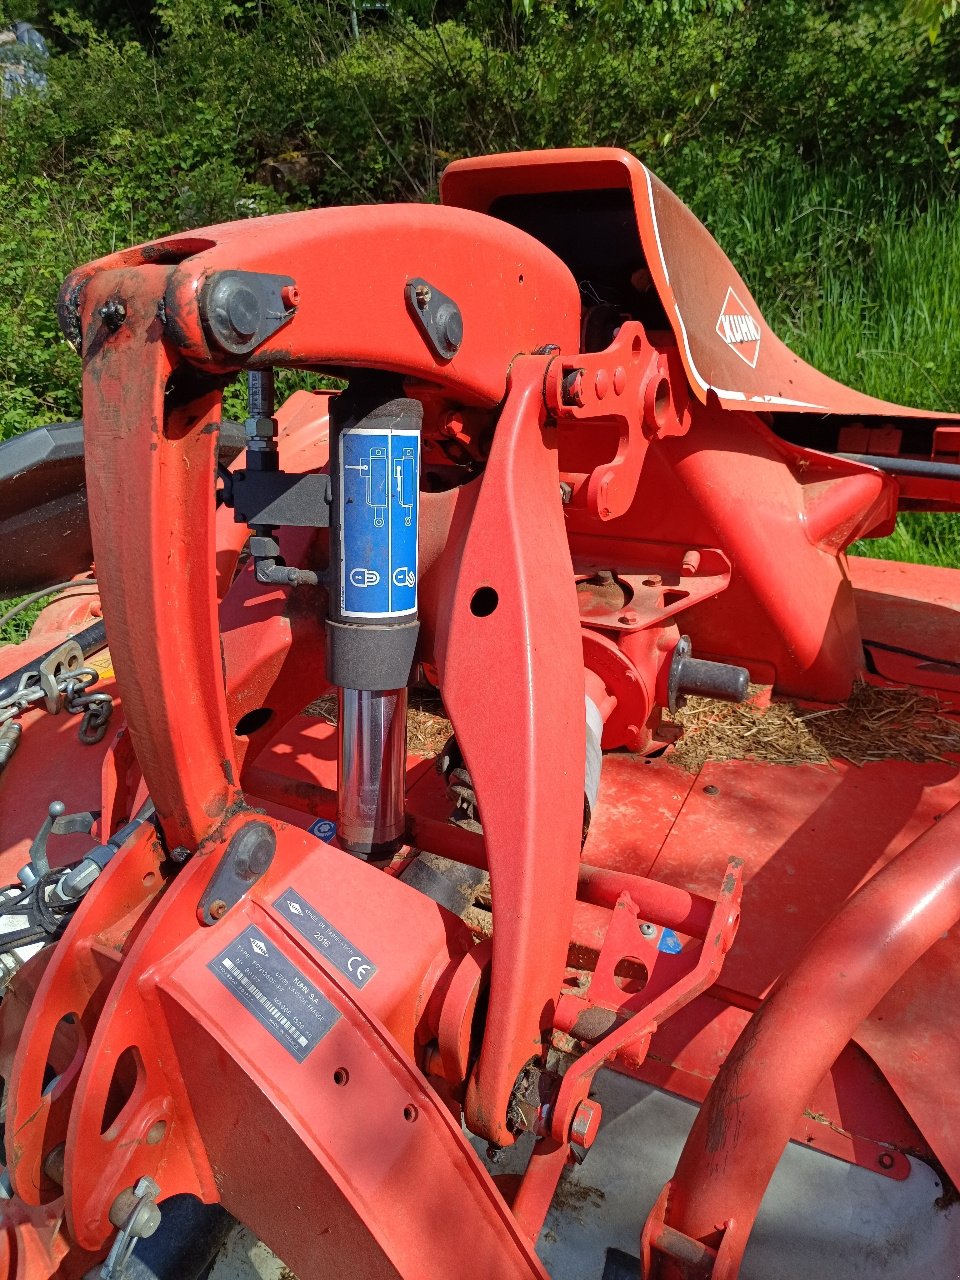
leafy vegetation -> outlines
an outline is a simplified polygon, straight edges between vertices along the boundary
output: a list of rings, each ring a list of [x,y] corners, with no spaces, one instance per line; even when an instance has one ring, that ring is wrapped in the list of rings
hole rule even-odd
[[[960,21],[950,21],[954,5],[921,0],[704,0],[527,0],[523,2],[399,0],[380,6],[282,0],[59,0],[0,0],[0,20],[34,20],[52,46],[48,90],[0,102],[0,437],[78,412],[78,362],[56,327],[54,304],[59,283],[71,267],[121,246],[189,226],[313,205],[435,198],[439,174],[450,159],[482,151],[611,143],[635,150],[697,211],[739,266],[772,323],[795,350],[834,376],[885,398],[960,409],[960,356],[951,323],[960,289]],[[921,520],[907,524],[898,548],[960,563],[955,517],[928,522],[948,532],[931,541]]]

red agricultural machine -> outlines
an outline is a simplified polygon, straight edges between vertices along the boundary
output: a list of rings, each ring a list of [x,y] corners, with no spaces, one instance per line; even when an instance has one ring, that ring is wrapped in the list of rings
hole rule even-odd
[[[21,644],[0,648],[0,947],[5,1166],[0,1205],[0,1278],[234,1276],[216,1248],[240,1222],[299,1279],[586,1280],[957,1276],[960,1253],[960,776],[949,719],[960,692],[959,573],[846,556],[853,540],[891,532],[898,509],[960,509],[960,422],[868,398],[807,367],[774,336],[732,265],[686,207],[637,160],[615,149],[489,156],[449,166],[439,204],[322,209],[196,230],[118,253],[75,271],[61,290],[60,323],[83,357],[83,427],[35,432],[0,449],[0,586],[8,596],[70,582]],[[862,684],[937,696],[944,749],[913,757],[792,767],[740,757],[685,771],[674,758],[683,698],[793,702],[809,720],[833,715]],[[406,743],[408,712],[431,699],[452,728],[436,759]],[[276,398],[274,372],[291,368],[331,375],[342,389]],[[222,424],[222,390],[242,373],[251,399],[243,431]]]

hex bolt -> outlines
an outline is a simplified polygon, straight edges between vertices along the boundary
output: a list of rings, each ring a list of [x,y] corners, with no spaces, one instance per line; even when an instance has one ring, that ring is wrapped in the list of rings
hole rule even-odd
[[[584,370],[575,368],[564,375],[561,388],[561,398],[564,405],[583,407],[583,388]]]
[[[106,328],[113,332],[117,331],[125,321],[127,313],[124,304],[118,299],[112,299],[99,309],[99,314]]]
[[[295,285],[284,285],[281,290],[281,301],[286,308],[291,310],[297,307],[300,302],[300,293],[299,288]]]
[[[650,922],[642,922],[639,927],[640,929],[640,933],[646,938],[653,938],[657,932],[657,926]]]
[[[415,298],[417,305],[421,310],[426,308],[430,301],[432,296],[432,291],[428,285],[424,284],[418,284],[415,288]]]
[[[126,1274],[126,1266],[138,1240],[152,1236],[160,1225],[161,1212],[156,1203],[161,1188],[149,1177],[141,1177],[135,1186],[120,1193],[110,1208],[110,1222],[119,1229],[113,1244],[99,1272],[102,1280],[121,1280]]]
[[[578,1106],[574,1114],[570,1130],[570,1142],[584,1150],[588,1150],[596,1139],[602,1115],[602,1109],[599,1103],[585,1098]]]
[[[245,420],[244,425],[248,443],[260,443],[266,441],[271,441],[277,436],[277,422],[271,417],[252,417]]]
[[[216,899],[210,904],[209,913],[213,919],[218,920],[223,917],[227,910],[227,903],[222,899]]]
[[[146,1238],[155,1231],[160,1221],[160,1211],[153,1202],[160,1193],[159,1187],[150,1177],[142,1177],[134,1187],[127,1188],[120,1192],[114,1201],[109,1212],[109,1221],[120,1230],[125,1230],[138,1238]]]
[[[270,536],[254,535],[248,541],[248,548],[251,556],[255,558],[268,557],[276,558],[280,553],[280,546],[276,539]]]

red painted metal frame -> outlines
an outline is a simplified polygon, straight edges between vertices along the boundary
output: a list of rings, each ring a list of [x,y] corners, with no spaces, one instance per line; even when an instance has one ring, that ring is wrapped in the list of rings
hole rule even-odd
[[[197,847],[239,797],[220,666],[214,547],[214,477],[220,396],[213,382],[196,388],[193,397],[168,395],[168,385],[181,360],[163,337],[157,311],[171,271],[167,267],[149,266],[120,273],[105,271],[93,277],[83,291],[85,443],[90,519],[104,611],[110,618],[110,644],[131,737],[149,791],[171,846]],[[123,329],[112,338],[98,313],[121,293],[127,314]]]
[[[547,1131],[536,1146],[512,1207],[519,1222],[533,1240],[538,1236],[564,1166],[571,1160],[570,1137],[578,1110],[585,1104],[597,1070],[629,1049],[642,1060],[659,1025],[667,1020],[716,981],[739,924],[742,863],[734,858],[712,907],[700,948],[689,948],[678,957],[659,952],[655,940],[645,940],[639,928],[649,913],[643,881],[627,879],[605,928],[586,999],[567,994],[561,995],[555,1025],[574,1036],[580,1018],[605,1009],[617,1014],[610,1031],[579,1056],[566,1072],[552,1106]],[[615,977],[617,966],[625,960],[643,962],[648,975],[641,991],[626,998]],[[653,907],[660,902],[676,911],[667,894],[653,890]],[[593,883],[605,887],[609,882],[594,874]]]
[[[79,305],[90,316],[87,285],[107,272],[120,272],[112,283],[122,294],[127,271],[157,262],[180,263],[163,270],[157,295],[163,299],[167,333],[188,362],[229,372],[241,365],[295,367],[318,365],[385,369],[455,391],[454,402],[493,407],[503,399],[510,363],[516,354],[554,344],[571,351],[578,347],[579,293],[569,270],[539,242],[521,232],[475,213],[420,204],[318,210],[226,224],[162,240],[91,263],[68,278],[62,293],[63,307]],[[259,346],[248,362],[231,359],[210,345],[198,311],[202,286],[214,272],[227,269],[296,275],[299,298],[293,318]],[[458,353],[450,360],[435,355],[412,322],[405,300],[405,284],[413,276],[421,276],[459,302],[465,335]]]
[[[119,971],[124,953],[134,940],[142,914],[163,886],[160,865],[163,852],[143,827],[122,857],[113,861],[103,873],[102,894],[92,896],[78,908],[71,946],[58,948],[47,963],[21,1034],[9,1078],[10,1092],[5,1137],[7,1166],[14,1191],[27,1204],[40,1205],[61,1194],[43,1174],[44,1161],[54,1147],[65,1143],[79,1080],[95,1030]],[[58,1065],[55,1086],[47,1088],[46,1069],[59,1034],[72,1045],[69,1060]]]
[[[877,400],[834,381],[800,360],[770,330],[746,285],[713,237],[679,198],[633,155],[617,148],[568,149],[483,156],[456,161],[445,170],[441,180],[441,198],[445,204],[488,212],[503,195],[600,190],[630,193],[645,262],[665,310],[693,394],[705,405],[714,399],[729,409],[768,407],[790,413],[815,411],[898,418],[957,420],[957,415],[932,413]],[[728,289],[733,291],[761,334],[757,357],[751,366],[717,332]]]
[[[755,1014],[725,1061],[695,1121],[675,1173],[644,1227],[642,1258],[645,1276],[676,1280],[685,1275],[682,1241],[713,1251],[712,1280],[735,1280],[764,1191],[801,1111],[816,1086],[862,1022],[894,984],[960,917],[960,864],[956,856],[960,810],[955,809],[870,880],[817,936],[808,950]]]
[[[102,1251],[114,1197],[146,1172],[163,1188],[222,1200],[308,1278],[350,1255],[376,1275],[544,1275],[531,1249],[596,1068],[613,1057],[636,1069],[656,1025],[715,980],[736,923],[730,910],[740,884],[727,882],[715,906],[692,870],[685,890],[644,878],[669,832],[664,806],[650,805],[651,858],[621,840],[625,823],[597,811],[593,832],[616,837],[606,867],[580,866],[585,659],[593,690],[632,714],[608,736],[645,746],[679,616],[703,655],[742,661],[781,690],[827,701],[844,697],[863,666],[858,610],[841,555],[854,537],[891,528],[898,485],[875,470],[784,443],[766,410],[790,412],[817,398],[837,411],[922,418],[838,387],[791,357],[763,325],[755,371],[704,325],[719,289],[753,300],[698,223],[632,157],[602,150],[455,164],[444,181],[444,199],[479,209],[406,207],[321,211],[208,229],[116,255],[76,272],[64,289],[64,314],[81,318],[90,505],[99,580],[128,730],[107,750],[101,782],[108,828],[131,810],[135,787],[154,798],[165,842],[198,855],[166,885],[159,843],[141,833],[108,868],[45,968],[13,1062],[7,1144],[14,1188],[39,1214],[15,1229],[19,1256],[39,1258],[62,1202],[42,1171],[53,1146],[66,1143],[66,1216],[75,1246]],[[213,505],[216,428],[223,380],[242,366],[391,369],[428,404],[427,427],[469,410],[464,448],[487,426],[492,441],[479,479],[423,498],[421,657],[434,669],[477,793],[483,838],[447,826],[434,798],[410,814],[410,840],[491,870],[494,938],[469,953],[463,933],[415,891],[276,821],[277,861],[260,886],[209,931],[196,924],[196,904],[230,836],[249,820],[246,795],[321,813],[331,791],[270,772],[265,746],[325,684],[317,599],[259,588],[249,568],[234,576],[242,535]],[[955,907],[954,872],[943,863],[944,825],[935,837],[939,897],[908,854],[868,884],[758,1013],[710,1093],[673,1187],[646,1239],[732,1278],[772,1160],[865,1011]],[[536,240],[486,214],[496,194],[604,187],[631,191],[640,241],[675,334],[653,334],[628,321],[606,352],[579,352],[580,294],[568,268]],[[301,1072],[254,1022],[242,1018],[207,967],[224,943],[253,921],[337,1008],[341,1019]],[[637,1018],[586,1046],[541,1120],[542,1140],[511,1214],[463,1139],[458,1118],[497,1144],[515,1139],[507,1110],[519,1071],[576,1028],[581,1008]],[[211,349],[197,300],[220,269],[294,274],[301,298],[291,319],[245,361]],[[391,977],[360,996],[286,927],[271,903],[288,882],[307,888]],[[581,617],[575,575],[604,567],[667,587],[702,555],[712,556],[713,584],[680,600],[646,596],[635,623]],[[402,300],[410,276],[425,277],[462,305],[465,343],[450,362],[429,351]],[[640,998],[619,991],[611,975],[643,918],[705,940],[697,955],[648,957],[651,980]],[[288,469],[315,470],[327,465],[326,397],[288,405]],[[728,1170],[757,1167],[738,1182],[721,1180],[701,1135],[733,1107],[756,1146],[731,1152]],[[295,1184],[328,1213],[329,1241],[311,1220],[284,1225],[261,1177],[269,1148],[273,1185]],[[838,996],[826,1036],[822,1003],[791,1003],[836,973],[838,952],[863,981]],[[77,1014],[82,1041],[49,1096],[41,1086],[65,1014]],[[593,993],[578,1002],[564,984],[570,944],[597,956]],[[789,1034],[793,1091],[772,1084],[757,1050],[768,1036],[781,1058]],[[287,557],[323,567],[323,536],[285,531]],[[710,285],[697,297],[681,264],[694,244],[710,262]],[[872,967],[877,918],[890,907],[887,962]],[[244,713],[269,706],[272,722],[249,736],[235,731]],[[484,992],[485,1020],[476,1062],[470,1032]],[[493,612],[470,608],[479,588],[497,593]],[[416,946],[397,938],[396,920],[411,919]],[[747,1101],[726,1084],[735,1073],[752,1083]],[[103,309],[119,302],[123,323],[108,328]],[[670,782],[675,816],[690,790]],[[412,1209],[410,1182],[432,1188]],[[126,1102],[105,1127],[118,1090]]]
[[[218,657],[212,485],[218,384],[194,377],[156,321],[161,299],[190,357],[211,363],[195,308],[194,280],[219,266],[214,249],[185,268],[113,262],[71,281],[67,294],[80,300],[84,336],[87,451],[92,473],[91,516],[105,607],[111,615],[111,646],[133,742],[168,843],[210,852],[219,849],[244,812],[237,780],[244,750],[230,728],[248,685],[276,688],[261,623],[252,667],[243,642],[229,658],[230,615],[243,619],[244,584],[235,585],[225,606],[227,677],[240,699],[229,713]],[[453,716],[465,720],[462,732],[490,818],[488,840],[503,930],[491,977],[497,1000],[467,1111],[507,1142],[506,1105],[519,1067],[539,1054],[563,971],[569,928],[556,903],[573,901],[579,844],[583,732],[578,610],[562,522],[556,455],[545,432],[541,387],[547,361],[538,358],[514,379],[452,590],[454,605],[445,667]],[[203,1156],[195,1126],[214,1114],[166,1079],[172,1045],[155,1022],[135,1015],[142,975],[182,934],[214,859],[204,856],[178,878],[138,940],[98,1025],[70,1116],[67,1144],[68,1220],[77,1243],[97,1247],[110,1229],[106,1214],[116,1194],[151,1167],[169,1194],[177,1188],[217,1196],[207,1162],[216,1142],[205,1132]],[[448,382],[462,399],[498,400],[511,356],[538,336],[570,340],[576,324],[576,292],[568,274],[535,243],[518,234],[519,271],[501,291],[503,309],[486,297],[483,316],[467,316],[469,339],[454,369],[427,368],[422,341],[406,315],[391,358],[378,331],[378,363]],[[484,775],[488,749],[470,730],[482,687],[471,659],[479,638],[457,630],[483,625],[482,645],[530,653],[530,664],[517,675],[516,754],[504,775]],[[389,1097],[386,1080],[402,1064],[427,1133],[436,1132],[431,1168],[468,1157],[459,1128],[435,1129],[444,1114],[403,1054],[383,1058],[370,1018],[341,990],[331,994],[346,1023],[357,1020],[366,1065],[353,1067],[371,1099]],[[400,259],[418,258],[421,270],[457,296],[460,265],[495,250],[500,268],[510,240],[475,216],[436,212],[440,241],[416,222],[417,237]],[[487,1193],[470,1238],[488,1238],[492,1273],[541,1275],[541,1270]],[[309,365],[330,356],[333,340],[318,329],[319,302],[304,306],[282,336],[287,347],[259,355],[270,362]],[[137,1084],[110,1133],[99,1134],[112,1073],[127,1050],[135,1051]],[[529,666],[566,625],[570,671],[560,687],[530,679]],[[497,554],[505,504],[518,521],[528,509],[532,529],[509,573]],[[525,973],[509,963],[510,917],[520,926],[538,913],[556,941],[549,945],[520,927],[513,941],[532,948]],[[462,1259],[464,1173],[440,1178],[452,1195],[450,1249]],[[478,584],[499,586],[502,603],[491,620],[475,618],[468,605]],[[62,946],[49,982],[68,1003],[90,1004],[63,981],[75,947]],[[289,230],[302,254],[304,232],[315,227],[342,240],[342,220],[301,218]],[[571,784],[559,805],[540,768],[551,756]],[[32,1140],[36,1167],[49,1133],[24,1116],[17,1136]],[[119,299],[126,312],[121,332],[112,335],[100,318],[108,301]],[[245,1063],[249,1116],[269,1086]],[[229,266],[249,265],[231,231],[217,249]],[[384,211],[370,211],[363,243],[385,239]],[[529,849],[518,864],[515,813],[528,814]],[[498,819],[495,794],[510,782],[517,807]],[[181,1069],[188,1077],[205,1040],[197,1027]],[[389,1252],[408,1275],[410,1243],[398,1236]],[[436,1242],[437,1274],[454,1274],[452,1255]],[[60,1008],[46,993],[36,1016],[56,1020]],[[243,1215],[272,1239],[271,1228],[246,1201]],[[412,226],[409,214],[385,213],[400,236]],[[21,1055],[37,1072],[36,1040],[28,1034]],[[366,291],[356,310],[358,324],[377,303]],[[542,539],[544,510],[553,505],[554,536]],[[557,601],[554,582],[569,582],[566,605]],[[553,873],[556,895],[536,899]],[[272,266],[271,256],[253,250],[260,270]],[[552,700],[557,714],[544,716],[540,702]],[[352,1248],[369,1251],[364,1229]],[[551,317],[539,336],[533,328],[543,314]],[[114,1149],[85,1162],[107,1140]],[[298,1248],[288,1243],[284,1256],[298,1262]],[[494,1231],[482,1225],[491,1212],[500,1224]],[[280,604],[266,601],[268,626]],[[341,307],[334,330],[348,330]],[[221,1176],[231,1153],[219,1150]],[[387,1230],[382,1208],[375,1235]],[[37,1091],[24,1086],[22,1105]],[[154,1153],[149,1134],[161,1131]],[[356,1174],[350,1196],[361,1193]]]

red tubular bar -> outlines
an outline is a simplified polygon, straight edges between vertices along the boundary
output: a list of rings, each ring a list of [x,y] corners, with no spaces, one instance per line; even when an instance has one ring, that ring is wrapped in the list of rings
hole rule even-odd
[[[714,904],[711,899],[651,878],[580,862],[577,884],[578,911],[582,924],[581,937],[574,933],[573,942],[597,949],[603,933],[594,936],[588,932],[595,925],[605,924],[620,895],[626,891],[648,919],[687,936],[703,939],[709,926]],[[486,859],[483,837],[453,825],[412,813],[408,817],[408,839],[411,844],[473,867],[486,868]],[[585,904],[607,909],[607,913],[580,910]],[[252,787],[253,794],[272,798],[274,793]]]
[[[672,1179],[644,1227],[642,1244],[643,1274],[650,1280],[678,1280],[687,1274],[675,1250],[665,1247],[664,1226],[718,1250],[711,1280],[735,1280],[761,1200],[804,1104],[853,1034],[889,989],[960,917],[960,805],[921,836],[855,894],[815,938],[792,972],[783,978],[746,1027],[720,1071],[691,1130]]]
[[[629,893],[639,909],[654,922],[689,936],[701,939],[705,937],[715,904],[713,900],[650,878],[581,863],[578,878],[578,896],[582,901],[612,909],[623,892]]]

